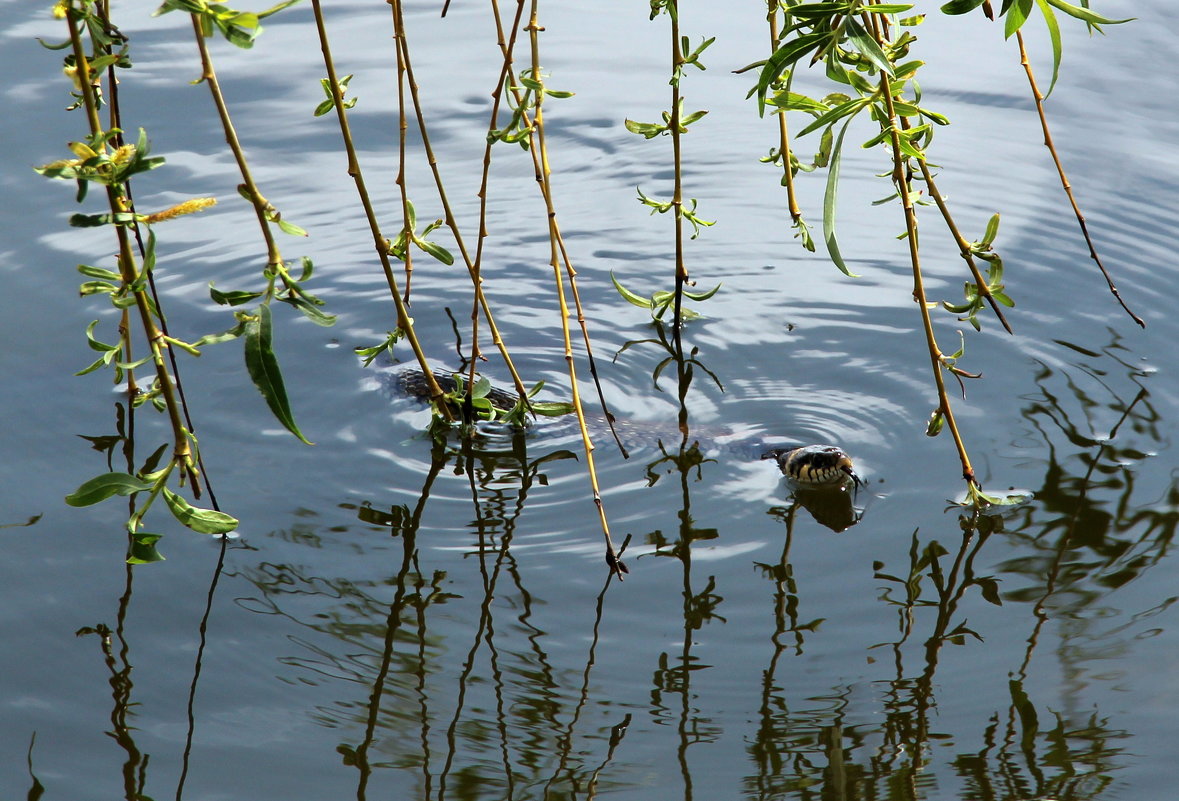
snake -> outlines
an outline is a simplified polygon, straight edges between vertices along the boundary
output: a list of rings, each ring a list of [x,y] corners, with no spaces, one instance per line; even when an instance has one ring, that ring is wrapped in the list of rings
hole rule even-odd
[[[780,470],[790,481],[803,488],[813,489],[832,488],[844,488],[850,483],[859,488],[864,483],[855,471],[853,460],[841,447],[828,444],[808,444],[772,448],[763,452],[760,459],[774,459]],[[393,392],[427,402],[430,396],[429,384],[424,373],[416,368],[396,369],[387,375]],[[505,412],[515,405],[518,396],[513,392],[492,386],[486,397],[496,409]],[[443,369],[433,370],[436,381],[445,389],[456,385],[456,379],[465,380],[467,375]]]

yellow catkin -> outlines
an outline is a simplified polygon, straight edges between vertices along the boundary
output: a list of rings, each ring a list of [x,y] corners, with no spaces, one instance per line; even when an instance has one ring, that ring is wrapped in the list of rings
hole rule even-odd
[[[215,204],[217,199],[210,197],[203,197],[190,199],[162,211],[142,217],[141,221],[146,224],[152,224],[177,217],[201,211]]]

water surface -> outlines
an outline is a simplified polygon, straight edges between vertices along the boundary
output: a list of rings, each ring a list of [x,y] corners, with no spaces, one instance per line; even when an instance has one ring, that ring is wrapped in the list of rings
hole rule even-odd
[[[949,439],[922,435],[935,402],[895,208],[868,205],[887,193],[879,154],[849,147],[840,207],[843,250],[860,279],[848,279],[791,239],[775,174],[756,160],[772,146],[773,129],[743,97],[750,78],[731,73],[763,53],[762,9],[684,9],[685,30],[719,38],[685,86],[688,107],[711,110],[685,140],[687,192],[717,224],[688,245],[689,264],[702,287],[725,284],[683,336],[720,385],[698,368],[684,404],[700,452],[679,453],[675,368],[651,382],[662,348],[626,342],[659,338],[643,311],[620,302],[608,274],[647,294],[671,283],[671,227],[633,198],[668,191],[670,146],[627,134],[622,119],[655,119],[666,104],[666,21],[648,22],[645,4],[566,4],[541,13],[550,83],[578,93],[548,110],[557,211],[580,276],[607,399],[619,416],[652,431],[625,460],[603,442],[595,453],[614,537],[629,537],[627,581],[609,583],[578,440],[569,430],[434,444],[422,432],[427,413],[387,394],[351,353],[395,324],[331,118],[313,118],[322,72],[308,6],[278,14],[250,53],[214,44],[218,70],[263,192],[313,236],[283,241],[284,255],[315,259],[318,290],[340,322],[329,330],[281,315],[278,348],[307,448],[280,430],[247,380],[235,345],[215,347],[183,368],[211,480],[224,507],[242,519],[241,536],[224,544],[159,521],[166,563],[127,568],[121,503],[73,510],[60,499],[108,463],[89,438],[115,435],[118,395],[101,375],[71,376],[91,360],[82,333],[91,319],[115,320],[102,302],[77,299],[75,264],[109,259],[109,231],[68,229],[74,190],[31,173],[81,135],[55,55],[34,42],[64,35],[43,9],[5,3],[6,121],[4,277],[2,520],[5,535],[0,783],[8,797],[43,785],[45,798],[592,798],[1164,798],[1174,783],[1175,632],[1169,546],[1177,519],[1173,439],[1179,392],[1167,354],[1179,333],[1169,308],[1178,114],[1141,75],[1142,53],[1167,52],[1168,5],[1156,0],[1099,11],[1141,18],[1093,39],[1066,25],[1064,73],[1050,103],[1056,140],[1103,256],[1147,330],[1122,315],[1091,263],[1051,168],[1012,44],[975,19],[930,21],[919,43],[927,101],[955,122],[937,135],[939,182],[971,238],[1000,210],[1014,337],[989,321],[967,337],[966,368],[985,373],[956,407],[980,478],[991,489],[1031,489],[1034,500],[963,535],[960,469]],[[204,87],[185,19],[137,2],[118,7],[137,65],[120,84],[125,119],[146,127],[166,164],[135,187],[141,209],[209,193],[222,202],[204,215],[161,227],[160,285],[174,325],[191,338],[233,323],[206,290],[253,285],[263,254]],[[523,152],[497,149],[488,230],[488,291],[522,373],[566,397],[543,211]],[[456,214],[470,231],[496,46],[487,12],[461,2],[441,21],[433,4],[408,8],[416,70]],[[328,8],[341,72],[355,73],[353,122],[373,196],[391,221],[397,197],[388,6],[351,3]],[[869,486],[853,500],[860,521],[838,534],[790,493],[771,463],[748,458],[753,442],[835,441],[854,454]],[[435,360],[454,366],[448,306],[461,322],[470,310],[465,274],[422,261],[414,279],[414,315]],[[930,297],[956,299],[964,279],[958,256],[924,215]],[[420,162],[408,176],[422,220],[440,214]],[[135,416],[139,460],[166,435],[153,414]],[[961,325],[941,314],[937,335],[953,351]],[[817,226],[821,177],[801,189]],[[1047,41],[1030,33],[1045,78]]]

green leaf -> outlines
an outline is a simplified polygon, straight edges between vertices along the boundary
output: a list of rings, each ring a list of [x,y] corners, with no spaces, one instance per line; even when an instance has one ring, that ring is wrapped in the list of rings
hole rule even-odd
[[[821,114],[829,110],[828,106],[822,102],[798,93],[784,91],[778,93],[766,102],[785,110],[798,110],[816,114]]]
[[[300,431],[294,420],[277,360],[272,350],[272,330],[271,311],[267,305],[260,305],[256,317],[245,322],[245,362],[250,376],[272,412],[285,428],[306,444],[312,444]]]
[[[842,103],[816,119],[795,135],[797,139],[810,132],[831,124],[845,116],[853,115],[871,102],[865,98],[856,98]]]
[[[537,401],[530,404],[531,408],[538,415],[549,417],[563,416],[575,412],[575,408],[572,403],[564,402],[557,402]]]
[[[130,534],[131,539],[126,560],[127,564],[146,564],[155,562],[164,561],[165,557],[156,549],[156,543],[161,539],[162,535],[144,532],[134,532]]]
[[[238,519],[219,511],[194,507],[183,497],[164,487],[163,494],[166,502],[173,515],[186,527],[198,533],[207,534],[225,534],[236,530],[239,524]]]
[[[331,327],[336,323],[337,317],[320,310],[319,306],[322,302],[315,303],[302,296],[289,297],[280,299],[293,306],[315,324],[324,327]]]
[[[193,345],[198,348],[206,345],[219,343],[231,340],[242,336],[245,332],[245,323],[243,321],[229,330],[219,333],[206,335],[197,340]]]
[[[1062,52],[1061,35],[1058,22],[1050,5],[1044,0],[1035,0],[1036,4],[1040,10],[1044,18],[1048,31],[1052,48],[1053,58],[1053,72],[1051,81],[1045,98],[1051,95],[1058,78]]]
[[[939,408],[933,412],[927,424],[926,435],[930,437],[937,436],[944,427],[945,419],[943,414]]]
[[[78,264],[77,268],[78,272],[91,278],[102,279],[114,282],[122,282],[121,274],[108,270],[87,265]]]
[[[913,4],[881,4],[877,5],[864,5],[861,10],[872,13],[889,14],[901,13],[909,10],[913,8]]]
[[[453,255],[445,248],[433,242],[414,237],[415,244],[421,249],[439,261],[448,266],[453,265],[454,261]]]
[[[668,130],[667,126],[650,123],[643,123],[628,119],[624,119],[624,126],[629,132],[641,135],[648,139],[652,139]]]
[[[281,230],[289,235],[308,237],[306,230],[292,223],[285,221],[280,218],[274,220]]]
[[[695,301],[704,301],[712,297],[718,292],[722,285],[720,282],[715,287],[710,290],[703,292],[696,293],[684,291],[683,295],[689,299]]]
[[[1031,11],[1033,0],[1015,0],[1011,4],[1005,16],[1005,27],[1004,32],[1005,38],[1009,38],[1017,31],[1021,28]]]
[[[262,12],[258,12],[256,15],[259,20],[278,12],[299,2],[299,0],[283,0],[283,1]]]
[[[126,473],[110,472],[95,477],[85,482],[73,493],[65,497],[65,503],[75,507],[81,507],[93,505],[116,495],[126,496],[138,492],[152,490],[153,484]]]
[[[836,140],[831,157],[823,203],[823,228],[824,240],[833,263],[841,272],[850,277],[860,277],[851,272],[842,258],[835,231],[835,221],[839,175],[841,162],[843,139],[853,118],[849,118],[844,124]]]
[[[893,66],[873,36],[867,32],[857,20],[849,17],[847,29],[849,39],[855,48],[859,52],[870,61],[879,69],[890,77],[894,77]]]
[[[945,14],[950,15],[958,15],[968,13],[983,4],[984,0],[952,0],[942,5],[940,10]]]
[[[936,124],[944,126],[950,124],[949,118],[944,115],[919,106],[918,110],[922,116]]]
[[[1093,12],[1086,8],[1075,6],[1061,0],[1047,0],[1052,6],[1069,15],[1093,25],[1108,24],[1121,24],[1131,21],[1137,18],[1115,19],[1103,17]]]
[[[759,76],[757,91],[759,114],[764,115],[766,100],[766,95],[770,86],[777,80],[786,69],[816,47],[829,36],[825,33],[804,34],[780,47],[766,62]]]
[[[992,244],[997,235],[1000,222],[1000,216],[997,212],[988,221],[981,244],[988,245]]]
[[[622,286],[611,270],[611,279],[615,288],[624,299],[633,304],[642,308],[650,309],[653,305],[651,300],[638,295]]]
[[[261,292],[234,291],[222,292],[214,288],[214,282],[210,282],[209,285],[210,296],[213,301],[221,305],[235,306],[247,303],[261,296]]]

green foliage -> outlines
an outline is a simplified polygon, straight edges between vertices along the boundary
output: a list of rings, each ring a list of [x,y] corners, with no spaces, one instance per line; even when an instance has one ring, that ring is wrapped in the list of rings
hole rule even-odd
[[[220,33],[229,42],[240,48],[249,49],[262,31],[261,20],[298,2],[298,0],[285,0],[261,12],[244,12],[235,10],[218,3],[211,3],[206,0],[165,0],[152,16],[158,16],[173,11],[180,11],[196,15],[200,21],[203,35],[210,38],[215,30]]]
[[[389,353],[391,356],[394,345],[405,335],[399,328],[398,330],[387,332],[387,338],[382,342],[374,346],[354,348],[354,352],[363,358],[363,365],[367,367],[378,357],[383,353]]]
[[[321,86],[327,99],[319,104],[314,111],[314,116],[318,117],[327,114],[335,108],[336,104],[335,98],[337,94],[333,92],[329,79],[325,78],[320,80]],[[354,76],[350,74],[341,78],[337,84],[338,94],[342,98],[346,95],[348,85]],[[345,109],[351,109],[356,105],[358,98],[353,97],[342,104]]]
[[[696,198],[690,198],[686,208],[683,203],[677,208],[674,201],[663,201],[651,198],[645,195],[640,188],[636,188],[639,202],[652,209],[651,214],[664,214],[675,208],[678,212],[678,216],[692,224],[693,232],[690,239],[696,239],[699,235],[702,227],[711,227],[716,222],[702,219],[696,212],[697,202]]]
[[[82,507],[93,505],[116,495],[125,496],[153,489],[154,483],[144,481],[126,473],[110,472],[95,477],[85,482],[74,492],[65,497],[65,502],[71,506]]]
[[[113,145],[122,133],[121,129],[95,132],[83,142],[71,142],[68,146],[77,158],[60,160],[34,168],[36,172],[49,178],[78,181],[77,203],[85,199],[89,183],[95,183],[119,190],[132,176],[161,166],[165,160],[161,157],[148,157],[150,149],[146,133],[141,127],[136,145]],[[100,215],[106,219],[90,223],[87,218],[77,214],[70,224],[83,228],[93,224],[127,224],[135,221],[131,215]]]
[[[623,299],[632,304],[649,310],[654,319],[661,320],[666,311],[673,306],[675,299],[675,292],[661,290],[654,293],[648,298],[642,296],[625,288],[611,271],[611,279],[615,288]],[[709,299],[718,292],[722,284],[718,284],[710,290],[701,293],[683,292],[683,296],[694,301],[701,302]],[[702,317],[699,313],[684,307],[681,311],[682,318],[686,320],[696,319]]]
[[[969,252],[974,256],[989,263],[985,290],[994,300],[1008,307],[1014,307],[1014,301],[1006,294],[1003,282],[1003,261],[992,249],[992,242],[997,234],[999,223],[999,215],[995,213],[989,221],[983,237],[977,241],[970,243]],[[962,315],[959,320],[968,322],[977,330],[981,330],[976,314],[985,308],[985,295],[980,289],[977,283],[967,282],[964,289],[965,302],[960,304],[952,304],[943,300],[942,307],[955,314]]]
[[[387,253],[400,261],[405,261],[407,257],[406,242],[410,241],[421,250],[447,266],[453,265],[454,257],[446,248],[426,238],[434,231],[443,226],[443,219],[436,219],[425,227],[420,233],[416,233],[416,212],[412,202],[406,201],[407,216],[406,227],[393,242],[386,241]]]
[[[564,402],[536,401],[532,399],[543,389],[544,381],[538,382],[510,408],[498,407],[491,397],[492,385],[488,378],[480,376],[470,390],[468,399],[467,381],[462,373],[453,373],[453,388],[444,391],[442,398],[431,402],[434,410],[434,426],[445,427],[447,418],[439,407],[444,405],[464,418],[464,423],[478,421],[499,422],[520,428],[528,426],[532,415],[556,417],[575,413],[574,404]],[[466,418],[468,407],[473,418]]]
[[[244,325],[245,361],[248,373],[272,412],[285,428],[306,444],[312,444],[300,431],[293,418],[281,373],[273,349],[273,334],[271,312],[268,305],[259,305],[255,314],[243,318]]]
[[[557,99],[573,97],[573,92],[546,88],[542,75],[535,75],[530,67],[520,71],[518,83],[512,84],[510,75],[505,81],[506,98],[512,113],[507,123],[501,128],[492,128],[487,135],[487,142],[515,143],[525,150],[529,149],[533,124],[530,112],[536,108],[537,98],[541,95]]]

